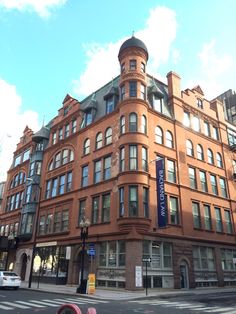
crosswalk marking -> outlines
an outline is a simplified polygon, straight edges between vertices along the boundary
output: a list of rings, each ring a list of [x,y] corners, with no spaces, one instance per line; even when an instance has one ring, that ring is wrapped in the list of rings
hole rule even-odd
[[[32,303],[34,303],[47,306],[55,307],[59,306],[58,305],[46,302],[44,302],[40,300],[28,300]]]
[[[47,302],[52,302],[59,305],[66,303],[68,302],[63,301],[65,302],[61,301],[57,301],[53,299],[51,300],[47,299],[43,299],[42,301]]]
[[[221,308],[209,310],[208,310],[204,312],[210,313],[227,312],[227,314],[228,314],[228,310],[229,311],[235,310],[235,307],[229,307],[227,308]]]
[[[23,309],[28,309],[31,307],[27,306],[18,304],[12,302],[2,301],[1,304],[8,305]]]
[[[45,308],[45,306],[41,305],[28,302],[22,301],[14,301],[21,304],[28,305],[32,307]]]
[[[13,310],[13,308],[12,307],[8,307],[0,304],[0,309],[7,310]]]
[[[60,298],[54,300],[60,301],[64,301],[64,303],[71,303],[71,300],[65,299],[58,299]],[[84,302],[78,301],[74,301],[74,303],[79,304],[86,304]]]
[[[102,303],[108,303],[108,301],[98,300],[89,299],[85,298],[87,299],[83,298],[67,298],[67,300],[75,301],[79,300],[77,301],[81,301],[87,303],[95,303],[93,304]]]

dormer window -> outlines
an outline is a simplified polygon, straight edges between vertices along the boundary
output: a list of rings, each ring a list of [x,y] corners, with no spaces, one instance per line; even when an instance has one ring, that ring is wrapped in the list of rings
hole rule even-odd
[[[64,108],[64,113],[63,111],[65,117],[68,113],[69,109],[68,105],[67,107]]]
[[[155,110],[162,113],[163,111],[163,102],[161,97],[160,99],[160,96],[156,94],[153,94],[153,106],[154,110]]]
[[[202,99],[198,98],[197,101],[197,107],[201,109],[203,109],[203,103]]]
[[[92,111],[91,109],[89,110],[84,113],[83,120],[81,126],[81,128],[85,127],[91,124],[92,122]]]
[[[111,113],[114,109],[114,96],[110,96],[112,97],[107,98],[106,103],[106,114],[107,114]]]
[[[135,59],[131,60],[130,61],[130,70],[136,70],[137,63]]]
[[[129,84],[129,96],[132,97],[137,97],[137,82],[135,81],[130,81]]]

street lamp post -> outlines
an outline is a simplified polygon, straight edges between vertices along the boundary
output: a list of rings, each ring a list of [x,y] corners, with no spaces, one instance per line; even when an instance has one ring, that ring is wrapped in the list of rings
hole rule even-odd
[[[86,293],[86,289],[87,279],[84,279],[84,266],[85,248],[86,240],[88,237],[88,229],[90,225],[90,223],[89,219],[87,219],[83,218],[80,223],[79,225],[81,229],[80,237],[82,241],[81,266],[81,275],[80,284],[77,288],[76,292],[79,293],[84,294]]]

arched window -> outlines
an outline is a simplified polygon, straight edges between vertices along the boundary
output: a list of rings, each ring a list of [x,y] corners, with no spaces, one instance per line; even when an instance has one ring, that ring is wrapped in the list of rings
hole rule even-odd
[[[96,137],[96,149],[98,149],[102,147],[102,139],[103,141],[102,137],[102,133],[100,132],[99,132]]]
[[[147,134],[147,120],[145,115],[142,115],[141,124],[141,131],[142,133]]]
[[[129,131],[132,132],[136,132],[137,130],[137,114],[135,113],[130,113],[129,118]]]
[[[158,125],[155,129],[155,141],[160,144],[163,144],[163,132],[162,130]]]
[[[187,140],[186,143],[186,149],[187,155],[192,156],[193,158],[194,154],[193,145],[191,141],[189,140]]]
[[[200,160],[204,160],[204,155],[202,146],[199,144],[197,146],[197,158]]]
[[[214,160],[213,153],[211,149],[208,149],[207,152],[208,159],[208,163],[213,164],[214,164]]]
[[[124,134],[125,132],[125,116],[121,116],[120,119],[120,134]]]
[[[216,155],[217,165],[218,167],[223,168],[223,164],[222,157],[220,153],[217,153]]]
[[[166,146],[170,148],[173,148],[174,147],[173,140],[173,136],[171,132],[170,131],[166,131]]]
[[[107,129],[105,133],[105,145],[107,145],[111,143],[112,143],[112,128],[111,127],[107,128]]]
[[[50,171],[68,163],[74,160],[74,151],[70,149],[63,149],[63,150],[56,153],[51,160],[49,164],[48,169]]]
[[[16,174],[12,180],[10,184],[10,188],[12,188],[17,187],[17,186],[22,184],[25,183],[26,177],[24,172],[20,172]]]
[[[84,141],[84,145],[83,150],[84,155],[86,155],[90,153],[90,139],[88,138]]]

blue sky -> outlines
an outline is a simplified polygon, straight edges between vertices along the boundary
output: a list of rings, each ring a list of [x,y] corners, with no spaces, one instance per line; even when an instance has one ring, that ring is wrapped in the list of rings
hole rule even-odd
[[[10,165],[12,154],[26,125],[37,131],[44,121],[49,122],[57,113],[67,93],[80,100],[119,74],[119,65],[117,56],[121,43],[133,33],[146,43],[150,58],[146,71],[165,82],[167,72],[176,71],[182,78],[181,89],[191,88],[199,84],[204,92],[206,98],[210,100],[230,88],[235,89],[235,80],[236,66],[235,62],[236,48],[235,34],[236,26],[236,0],[191,0],[167,1],[147,0],[98,0],[83,1],[79,0],[0,0],[0,103],[1,107],[0,124],[0,181],[6,179],[6,172]]]

